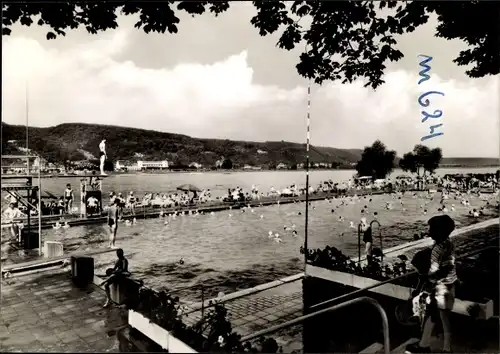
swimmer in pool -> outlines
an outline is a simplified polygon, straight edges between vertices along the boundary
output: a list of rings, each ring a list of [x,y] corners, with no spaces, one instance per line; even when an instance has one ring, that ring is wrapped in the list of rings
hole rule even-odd
[[[115,243],[117,231],[118,221],[119,206],[120,200],[117,198],[115,198],[113,203],[110,207],[108,211],[108,215],[107,224],[109,228],[110,233],[110,237],[109,248],[113,248],[115,247]]]

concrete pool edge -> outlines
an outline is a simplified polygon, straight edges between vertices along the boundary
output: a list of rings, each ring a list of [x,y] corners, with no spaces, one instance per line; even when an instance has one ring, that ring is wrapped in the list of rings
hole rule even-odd
[[[399,245],[382,250],[385,258],[390,258],[397,257],[397,255],[402,254],[410,250],[415,248],[419,248],[428,247],[432,245],[433,241],[429,238],[425,238],[419,240],[403,243]],[[469,225],[456,229],[451,233],[450,238],[452,239],[465,233],[472,231],[486,228],[500,223],[500,217],[496,217],[484,221]],[[361,256],[361,265],[364,265],[366,262],[366,256]]]
[[[358,289],[362,289],[379,283],[380,281],[357,275],[309,265],[307,265],[308,276],[314,277],[337,283]],[[493,316],[493,300],[487,299],[483,302],[470,301],[456,298],[454,307],[452,311],[455,313],[466,316],[473,316],[469,313],[469,309],[476,306],[481,310],[477,318],[488,320]],[[391,297],[399,300],[406,301],[410,298],[413,289],[408,287],[396,284],[387,283],[374,288],[367,291]]]

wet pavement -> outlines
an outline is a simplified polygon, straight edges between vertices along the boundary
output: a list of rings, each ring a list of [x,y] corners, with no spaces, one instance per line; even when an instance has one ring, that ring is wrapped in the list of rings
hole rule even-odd
[[[78,289],[74,286],[67,271],[50,271],[36,274],[26,275],[1,280],[0,341],[0,351],[5,352],[119,352],[116,330],[126,323],[126,311],[116,307],[104,310],[102,306],[105,300],[105,293],[92,284],[85,290]]]

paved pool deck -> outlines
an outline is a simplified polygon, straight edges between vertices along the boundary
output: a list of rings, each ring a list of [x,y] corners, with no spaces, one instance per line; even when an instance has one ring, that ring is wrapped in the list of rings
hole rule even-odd
[[[117,339],[115,334],[116,329],[124,325],[126,320],[126,311],[116,307],[105,310],[102,306],[105,300],[105,293],[92,285],[86,290],[77,289],[71,282],[68,271],[57,271],[51,270],[46,272],[10,278],[1,280],[0,341],[0,352],[119,352]]]
[[[242,295],[238,297],[227,299],[223,297],[220,299],[224,304],[229,314],[229,318],[235,332],[243,336],[249,335],[263,329],[286,322],[299,317],[303,315],[302,283],[303,273],[296,275],[294,280],[277,285],[274,282],[262,285],[270,288],[252,293],[248,293],[249,289],[241,291]],[[276,339],[279,345],[283,346],[285,352],[290,352],[293,350],[301,351],[302,347],[302,325],[296,325],[292,327],[269,335],[269,337]],[[202,315],[199,308],[184,318],[184,322],[191,326],[201,319]],[[206,308],[205,313],[211,309]]]

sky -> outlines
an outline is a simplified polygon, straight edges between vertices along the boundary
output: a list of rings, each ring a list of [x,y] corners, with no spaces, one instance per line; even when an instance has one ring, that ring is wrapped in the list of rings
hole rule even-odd
[[[276,47],[278,34],[261,38],[249,19],[256,13],[250,4],[236,4],[217,18],[209,14],[196,17],[180,14],[179,34],[147,34],[132,27],[135,17],[120,17],[118,29],[91,35],[80,29],[51,41],[46,40],[47,27],[12,26],[12,36],[2,36],[2,118],[5,123],[25,125],[26,121],[25,107],[26,85],[29,99],[29,125],[43,127],[75,122],[117,125],[184,134],[195,137],[240,140],[306,142],[307,80],[299,76],[295,68],[303,46],[289,52]],[[362,148],[379,139],[400,155],[412,149],[429,130],[429,120],[423,124],[417,97],[428,90],[441,91],[446,95],[432,97],[431,109],[443,110],[441,135],[423,143],[431,148],[441,147],[446,157],[498,157],[500,138],[500,76],[471,80],[464,75],[465,68],[451,62],[466,45],[460,41],[448,41],[434,37],[436,19],[432,17],[428,24],[420,27],[414,32],[398,38],[398,47],[405,56],[400,62],[389,64],[385,74],[385,84],[376,90],[364,88],[362,79],[352,84],[326,83],[311,87],[311,144],[341,148]],[[418,86],[418,53],[433,56],[430,80]]]

